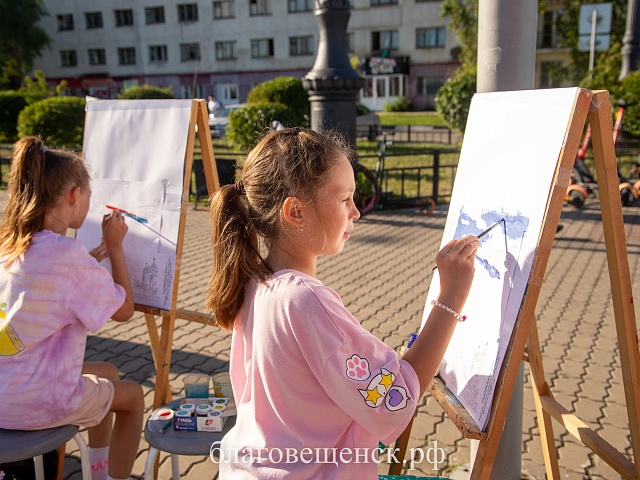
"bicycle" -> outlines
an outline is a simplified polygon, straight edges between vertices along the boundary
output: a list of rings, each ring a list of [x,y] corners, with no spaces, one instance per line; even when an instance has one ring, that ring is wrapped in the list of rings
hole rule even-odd
[[[356,183],[356,205],[362,217],[363,216],[378,208],[382,208],[389,199],[388,192],[383,192],[383,182],[385,169],[386,151],[386,147],[392,144],[392,141],[388,141],[384,133],[383,137],[379,144],[378,159],[376,163],[375,173],[371,171],[366,167],[357,161],[354,165],[354,171]],[[420,214],[427,216],[431,214],[435,208],[435,200],[429,196],[425,196],[414,199],[402,199],[403,206],[415,206]]]

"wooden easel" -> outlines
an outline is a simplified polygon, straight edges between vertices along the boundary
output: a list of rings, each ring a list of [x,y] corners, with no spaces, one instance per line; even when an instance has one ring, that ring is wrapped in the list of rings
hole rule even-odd
[[[156,374],[156,381],[153,406],[156,408],[171,400],[171,393],[169,387],[169,378],[173,336],[176,318],[207,324],[211,323],[211,316],[206,314],[177,308],[179,278],[181,267],[185,228],[189,199],[189,194],[192,176],[193,156],[196,128],[200,144],[206,184],[210,194],[216,192],[220,187],[208,122],[208,110],[204,100],[193,100],[191,112],[187,145],[184,162],[185,171],[176,255],[176,265],[172,292],[171,309],[168,311],[136,304],[136,310],[143,312],[147,326]],[[157,324],[157,316],[161,319],[160,330]]]
[[[640,454],[640,355],[636,341],[636,327],[623,221],[612,132],[611,108],[608,92],[581,90],[567,132],[567,141],[561,153],[556,170],[555,180],[549,195],[545,219],[526,294],[518,316],[495,388],[491,412],[486,429],[481,431],[466,410],[437,376],[429,390],[465,438],[480,440],[470,479],[489,479],[497,451],[511,396],[522,357],[529,362],[532,375],[533,389],[548,479],[560,479],[557,454],[554,442],[551,418],[556,419],[572,434],[626,479],[640,479],[640,468],[554,399],[545,380],[535,315],[535,310],[583,129],[587,118],[590,122],[611,287],[616,328],[621,361],[633,456],[637,460]],[[397,458],[403,459],[411,430],[410,424],[395,445],[401,450]],[[402,463],[391,465],[389,474],[400,474]]]

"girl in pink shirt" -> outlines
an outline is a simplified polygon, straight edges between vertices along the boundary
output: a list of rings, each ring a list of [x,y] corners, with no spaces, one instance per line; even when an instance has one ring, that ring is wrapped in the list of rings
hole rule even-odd
[[[472,283],[478,238],[471,236],[449,242],[436,256],[442,286],[438,301],[444,308],[434,308],[425,327],[404,358],[363,328],[346,309],[337,293],[316,279],[317,257],[341,252],[360,215],[354,203],[355,184],[350,150],[338,135],[294,128],[269,133],[247,156],[241,182],[221,188],[212,199],[211,208],[213,251],[213,271],[207,303],[220,327],[233,329],[230,366],[231,381],[238,411],[236,426],[225,436],[218,450],[221,478],[353,479],[378,478],[377,442],[389,443],[396,439],[410,421],[418,401],[436,373],[447,346]]]
[[[136,383],[120,380],[116,367],[107,363],[83,363],[88,329],[95,332],[111,318],[119,322],[127,321],[133,314],[133,297],[122,245],[127,228],[122,215],[115,212],[105,216],[102,225],[104,243],[89,253],[79,241],[66,236],[67,228],[78,229],[88,213],[91,192],[89,176],[82,160],[71,152],[47,149],[38,137],[26,137],[15,143],[9,183],[9,195],[0,227],[0,411],[12,413],[0,416],[0,428],[36,430],[71,424],[88,427],[93,479],[129,479],[139,445],[144,407],[142,388]],[[108,256],[113,270],[111,274],[96,262]]]

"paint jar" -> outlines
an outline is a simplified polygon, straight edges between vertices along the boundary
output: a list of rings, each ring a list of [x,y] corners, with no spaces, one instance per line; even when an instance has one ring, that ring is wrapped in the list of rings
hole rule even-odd
[[[208,399],[209,395],[209,384],[210,380],[208,375],[202,374],[190,374],[184,377],[183,381],[185,392],[185,397],[189,399],[197,399],[199,398]]]
[[[230,377],[228,372],[222,372],[212,376],[212,380],[214,388],[215,396],[220,397],[233,398],[233,391],[231,385]]]
[[[196,407],[196,414],[199,416],[206,416],[210,413],[211,409],[211,406],[207,404],[201,404]]]
[[[191,412],[190,412],[187,410],[178,410],[175,414],[176,417],[191,417]]]
[[[180,410],[184,410],[187,411],[191,414],[195,413],[196,407],[194,404],[187,403],[180,405]]]

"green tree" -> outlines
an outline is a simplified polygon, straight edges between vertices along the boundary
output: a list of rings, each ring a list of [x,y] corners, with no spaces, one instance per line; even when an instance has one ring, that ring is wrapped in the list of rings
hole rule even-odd
[[[11,89],[17,90],[20,86],[24,76],[32,69],[33,61],[51,41],[45,32],[37,23],[46,13],[43,0],[0,0],[0,90]]]
[[[65,79],[54,88],[47,83],[45,76],[42,71],[38,70],[34,73],[34,78],[26,76],[23,81],[23,86],[18,90],[24,97],[28,104],[33,103],[37,101],[56,96],[61,96],[67,87],[67,83]]]
[[[466,72],[475,72],[477,63],[477,45],[478,23],[478,0],[444,0],[441,5],[441,18],[449,17],[449,24],[451,29],[455,30],[458,41],[460,45],[459,49],[458,60],[460,63],[460,69]]]
[[[608,51],[596,52],[594,59],[594,69],[592,73],[593,79],[590,78],[589,67],[590,52],[582,52],[578,50],[579,42],[579,24],[581,7],[588,4],[599,3],[592,0],[564,0],[563,14],[558,16],[556,23],[557,45],[561,48],[570,48],[572,64],[551,73],[552,77],[560,81],[567,80],[572,83],[590,87],[612,89],[617,82],[617,78],[620,73],[621,63],[621,57],[620,52],[623,38],[626,28],[626,19],[628,0],[608,0],[613,6],[610,41],[610,47]],[[603,83],[597,85],[593,80],[598,76]]]

